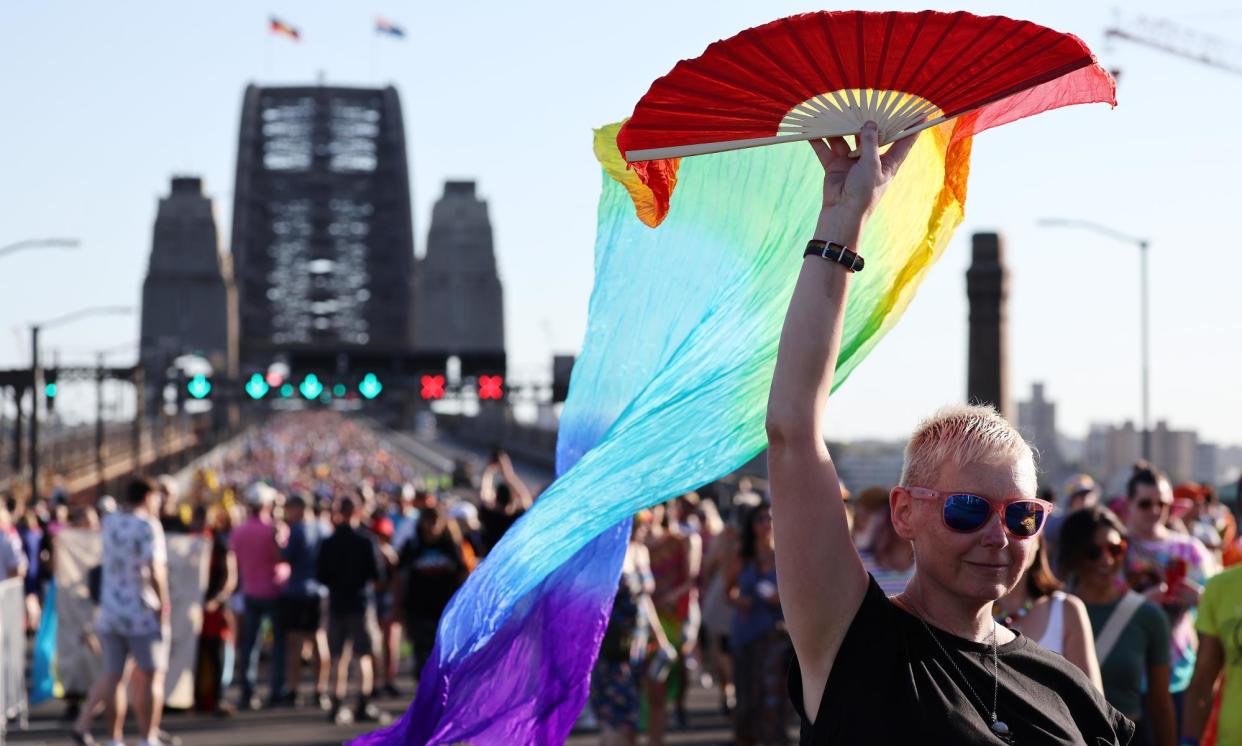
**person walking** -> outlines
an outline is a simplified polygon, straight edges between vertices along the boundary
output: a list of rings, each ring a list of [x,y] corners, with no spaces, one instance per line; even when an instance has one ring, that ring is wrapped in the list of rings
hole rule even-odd
[[[1198,539],[1167,527],[1174,501],[1169,481],[1162,472],[1146,462],[1138,462],[1127,484],[1129,550],[1126,559],[1126,577],[1131,587],[1163,608],[1169,620],[1172,632],[1170,689],[1179,721],[1185,692],[1193,673],[1198,642],[1192,612],[1197,608],[1204,584],[1218,571],[1216,560]]]
[[[1168,685],[1170,674],[1170,627],[1165,614],[1153,603],[1127,587],[1123,575],[1128,539],[1124,525],[1111,511],[1101,505],[1076,512],[1062,523],[1059,565],[1066,573],[1074,593],[1083,600],[1093,633],[1105,697],[1116,708],[1137,724],[1134,746],[1173,746],[1177,737],[1173,700]]]
[[[381,577],[378,551],[369,535],[361,526],[361,515],[353,498],[345,497],[338,501],[336,528],[322,543],[317,562],[316,579],[328,589],[328,645],[334,682],[328,720],[341,724],[352,722],[381,722],[385,716],[371,701],[375,684],[374,653],[379,633],[375,607],[375,585]],[[353,711],[342,706],[347,694],[350,664],[355,656],[358,661],[360,678],[359,697]]]
[[[303,652],[308,644],[312,650],[313,703],[326,711],[331,708],[327,692],[329,665],[327,638],[321,619],[321,606],[326,592],[316,578],[317,563],[322,537],[318,522],[308,519],[306,497],[296,493],[286,501],[283,513],[289,532],[280,556],[289,564],[289,577],[280,596],[278,616],[287,643],[286,656],[288,664],[285,700],[295,704],[302,674]]]
[[[1017,584],[1052,506],[1037,499],[1034,455],[1019,433],[990,407],[948,406],[918,425],[907,444],[901,479],[889,496],[896,534],[914,544],[915,572],[904,592],[890,599],[866,573],[851,540],[840,480],[825,443],[824,412],[836,371],[851,275],[865,265],[855,259],[866,220],[916,141],[914,136],[896,142],[881,157],[876,123],[867,121],[858,137],[857,158],[843,137],[810,142],[825,171],[823,201],[811,244],[803,258],[781,335],[767,409],[768,463],[781,604],[795,652],[789,675],[790,696],[802,722],[802,744],[953,744],[1052,743],[1127,744],[1134,725],[1107,703],[1085,675],[1065,659],[1000,626],[991,615],[991,605]],[[937,361],[906,360],[911,376]]]
[[[399,570],[394,581],[394,608],[400,613],[415,652],[415,679],[420,677],[433,649],[440,618],[452,597],[465,581],[468,569],[463,552],[463,540],[455,522],[448,518],[442,505],[436,502],[420,509],[416,541],[408,542],[398,561]]]
[[[729,598],[735,609],[730,640],[733,648],[737,703],[734,720],[735,743],[745,746],[782,746],[788,742],[785,730],[790,711],[784,685],[790,648],[780,604],[770,507],[762,505],[752,509],[744,519],[740,549],[729,571]]]
[[[279,704],[284,699],[285,653],[284,632],[276,617],[276,608],[288,567],[282,565],[277,530],[271,514],[278,492],[262,482],[254,482],[243,493],[248,512],[247,520],[231,532],[230,544],[237,562],[243,599],[243,618],[238,650],[237,663],[242,673],[240,707],[253,710],[261,709],[262,704],[256,694],[262,624],[266,618],[271,626],[273,639],[269,680],[269,705]]]
[[[110,707],[109,731],[112,744],[121,744],[127,703],[122,684],[128,661],[132,659],[131,692],[140,733],[139,746],[161,746],[159,731],[164,695],[164,673],[167,669],[170,606],[164,533],[156,517],[160,498],[157,485],[145,478],[137,478],[128,486],[124,510],[105,516],[102,528],[102,552],[99,612],[95,626],[103,657],[103,673],[92,689],[70,732],[76,745],[96,743],[88,731],[98,705]]]
[[[195,708],[225,716],[233,715],[233,707],[224,700],[224,692],[232,673],[232,652],[236,631],[236,622],[229,604],[238,585],[237,563],[230,547],[230,536],[233,524],[229,511],[220,505],[202,509],[204,514],[202,530],[211,543],[207,586],[204,597],[202,626],[200,631],[198,661],[195,680]]]
[[[1209,580],[1202,595],[1196,625],[1199,635],[1199,645],[1195,671],[1187,691],[1181,744],[1196,746],[1203,737],[1213,706],[1214,692],[1219,691],[1219,716],[1214,741],[1221,746],[1242,743],[1242,567],[1234,567]]]
[[[665,635],[651,598],[655,585],[645,540],[651,521],[650,511],[643,511],[634,517],[616,595],[595,666],[591,675],[589,692],[590,706],[599,724],[601,746],[632,746],[636,745],[639,725],[641,680],[649,639],[655,640],[658,655],[666,664],[678,654]]]
[[[1094,643],[1093,631],[1083,602],[1076,596],[1064,591],[1064,584],[1052,573],[1044,539],[1042,535],[1038,540],[1039,545],[1020,581],[1008,594],[994,604],[993,614],[1001,624],[1012,630],[1019,631],[1046,649],[1064,656],[1087,675],[1097,689],[1104,690]]]

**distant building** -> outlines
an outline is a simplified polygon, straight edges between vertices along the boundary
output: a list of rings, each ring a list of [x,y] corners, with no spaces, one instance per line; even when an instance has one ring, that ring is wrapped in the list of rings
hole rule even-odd
[[[1037,461],[1041,482],[1048,484],[1054,484],[1061,479],[1064,470],[1056,428],[1056,405],[1044,397],[1044,383],[1033,383],[1031,399],[1019,402],[1017,427],[1022,435],[1037,451]]]
[[[1224,477],[1218,463],[1218,447],[1211,443],[1199,443],[1197,447],[1195,469],[1193,477],[1194,481],[1212,484],[1223,481]]]
[[[1106,492],[1112,495],[1119,494],[1124,486],[1132,465],[1142,457],[1141,431],[1137,430],[1132,422],[1127,421],[1121,427],[1105,424],[1093,424],[1090,428],[1085,448],[1084,463],[1088,471],[1104,484]]]
[[[229,263],[220,250],[212,200],[204,194],[200,177],[173,176],[169,195],[160,199],[154,227],[147,275],[143,283],[140,342],[140,358],[148,386],[154,385],[174,358],[189,354],[199,355],[209,361],[217,375],[228,375],[236,358],[236,308]]]
[[[870,486],[879,486],[890,488],[899,482],[903,466],[905,442],[889,441],[857,441],[848,443],[836,443],[829,445],[841,482],[854,494]]]
[[[1158,422],[1152,433],[1152,461],[1166,473],[1173,482],[1194,480],[1197,473],[1198,447],[1197,432],[1172,430],[1164,420]]]
[[[1104,481],[1110,489],[1116,490],[1119,484],[1122,488],[1132,466],[1142,455],[1142,433],[1130,421],[1119,427],[1103,424],[1092,425],[1088,438],[1085,459],[1088,470]],[[1151,462],[1167,474],[1172,482],[1196,480],[1203,481],[1206,468],[1214,470],[1215,457],[1206,450],[1201,453],[1197,433],[1193,431],[1172,429],[1161,419],[1151,433]]]
[[[467,376],[482,372],[503,372],[505,349],[503,290],[498,273],[487,203],[478,197],[474,181],[447,181],[443,194],[433,208],[425,256],[418,262],[415,296],[414,346],[419,351],[459,357],[463,374]]]

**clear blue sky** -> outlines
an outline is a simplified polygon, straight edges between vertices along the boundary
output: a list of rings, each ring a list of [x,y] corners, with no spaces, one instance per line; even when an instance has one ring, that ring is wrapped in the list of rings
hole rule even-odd
[[[173,173],[200,174],[215,199],[222,239],[227,246],[239,106],[246,83],[310,83],[321,70],[330,84],[395,84],[401,92],[408,131],[419,252],[425,239],[430,209],[446,178],[475,178],[490,205],[506,298],[509,351],[516,375],[544,373],[552,351],[576,351],[584,332],[600,174],[590,152],[591,128],[626,116],[653,79],[718,38],[786,14],[824,7],[795,2],[439,3],[230,2],[7,2],[0,6],[0,245],[38,235],[80,236],[81,250],[0,258],[0,368],[28,364],[25,324],[87,305],[138,302],[157,203]],[[1242,118],[1242,78],[1134,45],[1104,41],[1113,13],[1100,3],[1057,2],[964,3],[967,10],[1025,18],[1080,35],[1109,67],[1121,67],[1118,109],[1100,105],[1052,112],[983,134],[975,144],[967,221],[903,320],[834,400],[830,419],[837,437],[902,436],[928,410],[965,396],[966,309],[964,282],[971,231],[1000,230],[1007,241],[1011,273],[1011,384],[1016,397],[1025,397],[1032,381],[1046,381],[1064,432],[1081,437],[1090,422],[1137,418],[1139,394],[1137,251],[1088,234],[1035,227],[1039,215],[1085,217],[1152,239],[1153,415],[1222,443],[1242,443],[1239,186],[1242,152],[1230,135]],[[60,349],[62,361],[91,360],[90,351],[136,339],[137,316],[84,322],[47,333],[46,349]],[[1174,3],[1140,0],[1126,12],[1160,16],[1242,42],[1242,14],[1221,0]],[[303,31],[300,45],[268,35],[268,13],[277,14]],[[371,28],[377,13],[406,27],[406,41],[375,37]],[[884,7],[918,10],[924,3],[893,2]]]

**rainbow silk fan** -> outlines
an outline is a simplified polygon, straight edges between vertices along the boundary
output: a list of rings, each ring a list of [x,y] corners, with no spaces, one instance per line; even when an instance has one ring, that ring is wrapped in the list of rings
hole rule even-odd
[[[812,12],[777,20],[710,45],[700,57],[678,63],[669,74],[655,81],[617,137],[617,145],[629,163],[705,154],[793,141],[856,134],[868,119],[878,124],[881,145],[970,112],[976,118],[971,133],[1053,108],[1078,103],[1115,102],[1115,83],[1079,38],[1029,22],[998,16],[982,17],[964,12]]]

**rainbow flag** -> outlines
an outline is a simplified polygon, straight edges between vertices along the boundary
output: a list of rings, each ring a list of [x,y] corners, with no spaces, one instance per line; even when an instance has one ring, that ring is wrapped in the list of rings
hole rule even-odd
[[[293,26],[282,21],[274,16],[269,18],[269,31],[274,34],[287,37],[295,41],[300,41],[301,36],[298,30]]]
[[[810,147],[802,143],[717,154],[653,165],[641,182],[616,150],[617,123],[596,131],[594,152],[604,171],[595,250],[596,276],[583,351],[576,364],[559,431],[556,481],[495,548],[452,601],[442,619],[435,649],[408,712],[390,727],[358,738],[354,744],[562,744],[586,701],[589,677],[607,621],[629,533],[629,519],[636,512],[739,469],[766,447],[764,419],[779,335],[805,246],[820,207],[823,172]],[[924,133],[871,218],[860,248],[868,267],[853,280],[836,382],[840,386],[901,315],[963,218],[972,131],[949,122]]]
[[[398,38],[404,38],[405,34],[404,30],[392,22],[382,17],[377,17],[375,23],[375,29],[376,33],[389,35]]]

